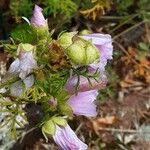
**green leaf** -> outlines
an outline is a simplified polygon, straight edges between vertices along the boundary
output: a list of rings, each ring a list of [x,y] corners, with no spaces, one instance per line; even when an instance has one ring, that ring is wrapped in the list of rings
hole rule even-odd
[[[149,48],[148,45],[142,42],[140,42],[139,45],[139,50],[144,51],[148,51]]]

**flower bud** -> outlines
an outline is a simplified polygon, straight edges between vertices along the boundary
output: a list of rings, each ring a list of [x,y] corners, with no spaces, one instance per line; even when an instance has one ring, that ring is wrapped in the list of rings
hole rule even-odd
[[[52,117],[52,121],[56,124],[60,126],[66,126],[67,124],[67,122],[64,118],[60,117]]]
[[[66,32],[62,34],[61,34],[59,38],[58,37],[58,42],[62,47],[66,49],[68,47],[73,43],[72,38],[78,33],[76,32]]]
[[[35,5],[32,18],[31,19],[31,25],[37,27],[42,27],[47,26],[47,20],[45,20],[44,15],[43,17],[42,10],[44,10],[37,5]]]
[[[81,31],[80,30],[79,35],[84,35],[91,34],[91,31],[86,29],[85,29]]]
[[[25,44],[22,43],[18,45],[17,53],[20,54],[20,52],[34,52],[36,49],[36,47],[32,45],[27,43]]]
[[[72,114],[72,110],[70,106],[68,104],[64,103],[59,103],[58,108],[61,114],[67,115],[71,115]]]
[[[48,25],[47,21],[44,17],[42,13],[42,8],[41,8],[38,6],[36,4],[33,12],[33,15],[31,19],[31,24],[33,31],[35,34],[36,36],[37,34],[38,41],[43,39],[47,39],[47,38],[49,35]]]
[[[65,52],[66,52],[67,56],[68,56],[72,63],[79,65],[86,65],[96,62],[99,58],[99,52],[97,48],[88,41],[82,40],[81,39],[79,40],[74,41],[74,43],[67,48]]]
[[[47,141],[49,136],[53,136],[55,134],[56,130],[56,125],[64,127],[67,125],[67,122],[64,118],[60,117],[52,117],[50,120],[46,121],[42,127],[42,132],[44,136],[46,139]]]
[[[95,46],[90,43],[88,45],[87,43],[86,52],[86,64],[90,64],[95,62],[98,61],[98,60],[100,56],[100,54],[98,50]]]
[[[85,65],[86,63],[86,55],[84,47],[83,47],[77,43],[75,43],[73,44],[66,49],[66,53],[69,58],[70,59],[72,63],[77,64]]]
[[[50,135],[54,135],[55,131],[55,125],[53,121],[51,120],[49,120],[46,122],[45,123],[42,127],[42,131],[43,135],[47,138],[47,134],[49,136]]]

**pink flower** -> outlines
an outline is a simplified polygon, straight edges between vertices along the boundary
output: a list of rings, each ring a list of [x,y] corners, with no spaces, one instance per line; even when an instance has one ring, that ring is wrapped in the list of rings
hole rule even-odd
[[[9,72],[12,73],[18,74],[19,72],[19,76],[21,79],[25,79],[28,74],[31,73],[32,69],[36,69],[37,67],[37,63],[33,56],[32,52],[30,51],[28,52],[20,52],[19,56],[20,57],[16,59],[11,65],[9,69]]]
[[[82,76],[80,76],[80,81],[78,90],[79,92],[83,92],[91,90],[99,90],[105,88],[107,82],[107,78],[105,74],[102,74],[97,80],[97,81],[94,79],[90,79],[91,85],[90,84],[86,77]],[[76,89],[75,88],[77,84],[78,79],[77,76],[73,76],[69,78],[65,86],[65,88],[70,94],[74,94]]]
[[[72,95],[67,102],[72,109],[73,113],[77,115],[83,115],[89,117],[95,117],[97,114],[96,110],[96,106],[94,102],[95,101],[98,94],[97,90],[90,90],[92,91],[80,92],[79,91],[78,95]]]
[[[42,13],[42,8],[38,7],[40,6],[35,5],[32,18],[31,19],[31,24],[36,27],[46,26],[47,24],[47,22],[44,17]]]
[[[88,65],[91,67],[95,69],[99,68],[101,70],[99,71],[104,71],[105,69],[106,63],[107,65],[107,60],[112,59],[113,51],[112,40],[110,35],[106,34],[105,34],[93,33],[95,34],[90,34],[82,36],[80,37],[86,40],[91,40],[92,43],[99,49],[100,53],[100,62],[97,64],[93,63],[95,64]]]
[[[54,140],[56,144],[64,150],[87,150],[88,146],[79,139],[74,132],[70,127],[71,126],[67,125],[64,127],[60,127],[56,125],[56,129],[55,134],[53,137]]]

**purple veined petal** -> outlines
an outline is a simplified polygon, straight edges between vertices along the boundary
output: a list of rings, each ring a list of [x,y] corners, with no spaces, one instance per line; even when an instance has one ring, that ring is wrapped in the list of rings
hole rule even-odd
[[[90,85],[90,84],[86,77],[82,76],[80,76],[80,82],[78,90],[79,92],[83,92],[91,90],[99,90],[105,88],[107,83],[107,78],[105,74],[104,73],[100,75],[99,79],[98,80],[97,78],[98,82],[96,80],[92,79],[90,79],[92,85]],[[77,76],[73,76],[69,78],[65,86],[65,88],[70,94],[74,94],[76,89],[75,88],[77,84],[78,79]],[[97,69],[98,67],[99,66],[95,66],[94,71],[96,67]]]
[[[111,36],[109,34],[105,34],[95,33],[94,34],[90,34],[81,36],[80,37],[86,40],[91,40],[94,45],[104,45],[104,44],[112,42]]]
[[[15,74],[20,72],[20,62],[18,58],[17,59],[13,61],[9,68],[8,72],[10,73],[14,73]]]
[[[29,87],[32,87],[34,83],[34,77],[35,76],[31,75],[27,77],[26,77],[23,81],[25,85],[26,89],[27,90],[31,88]]]
[[[20,72],[19,76],[21,79],[25,79],[26,76],[30,73],[32,69],[36,69],[37,67],[37,63],[35,59],[33,57],[32,52],[26,52],[22,55],[19,56],[22,56],[18,59],[20,59]]]
[[[31,19],[31,25],[35,26],[36,27],[46,26],[47,24],[47,22],[44,17],[42,13],[42,10],[44,10],[37,5],[35,5],[32,18]]]
[[[66,150],[87,150],[88,148],[88,146],[79,139],[74,132],[70,127],[71,126],[67,125],[64,127],[60,127],[56,125],[56,129],[55,134],[53,137],[53,138],[55,142],[61,149]]]
[[[98,94],[98,91],[96,90],[90,90],[92,91],[80,92],[79,91],[78,95],[72,95],[67,102],[72,109],[73,113],[76,115],[83,115],[89,117],[95,117],[97,114],[96,110],[96,106],[95,103],[94,103]]]

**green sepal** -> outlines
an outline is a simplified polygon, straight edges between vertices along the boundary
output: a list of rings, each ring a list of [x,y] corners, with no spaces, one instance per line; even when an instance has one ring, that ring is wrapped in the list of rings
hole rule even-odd
[[[38,27],[32,26],[32,31],[36,34],[37,38],[37,42],[40,40],[46,39],[50,36],[48,26],[46,25],[47,26],[42,27],[44,26]]]
[[[51,120],[49,120],[46,122],[45,123],[42,127],[42,132],[46,140],[48,141],[48,136],[53,136],[55,133],[56,127],[53,121]]]
[[[34,54],[36,50],[36,46],[34,46],[30,44],[26,43],[25,44],[21,43],[18,45],[17,53],[19,54],[20,51],[30,52],[31,50]]]
[[[70,46],[73,42],[72,38],[79,32],[64,32],[66,33],[62,33],[59,37],[58,40],[57,40],[60,45],[64,48],[66,48]]]
[[[98,59],[99,61],[100,55],[100,53],[98,49],[93,45],[92,44],[90,41],[87,45],[86,50],[86,64],[90,64],[96,62]]]
[[[77,43],[74,43],[68,47],[65,51],[68,57],[71,61],[73,64],[77,64],[84,65],[86,64],[86,58],[85,51],[84,47],[83,47]]]
[[[60,126],[66,126],[67,124],[67,122],[64,118],[60,117],[52,117],[52,121],[56,124]]]
[[[56,97],[59,102],[66,102],[67,101],[69,97],[69,93],[66,91],[61,91],[61,93],[57,96]]]
[[[72,115],[73,112],[72,111],[71,107],[66,103],[59,103],[58,106],[58,108],[61,114],[66,115]]]

